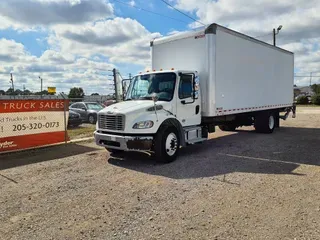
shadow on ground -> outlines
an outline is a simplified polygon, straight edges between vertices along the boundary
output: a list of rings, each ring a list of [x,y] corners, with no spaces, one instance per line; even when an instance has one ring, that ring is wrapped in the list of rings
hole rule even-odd
[[[65,144],[67,145],[62,145],[31,150],[28,150],[20,152],[7,154],[0,154],[0,170],[2,170],[16,167],[35,163],[53,160],[67,157],[81,154],[95,151],[99,150],[96,148],[90,147],[78,144]]]
[[[312,129],[284,127],[276,130],[273,134],[259,134],[246,130],[240,130],[230,135],[214,138],[201,144],[194,145],[181,150],[180,156],[176,161],[169,164],[156,164],[151,156],[141,153],[132,153],[117,157],[109,157],[108,163],[125,168],[154,175],[158,175],[176,179],[194,178],[211,177],[236,172],[271,174],[288,174],[299,175],[293,172],[302,164],[320,166],[319,148],[320,144],[320,129]]]

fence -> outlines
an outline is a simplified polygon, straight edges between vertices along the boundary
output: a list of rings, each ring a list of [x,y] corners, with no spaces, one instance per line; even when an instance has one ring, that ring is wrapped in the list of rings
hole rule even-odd
[[[89,137],[93,137],[93,133],[95,129],[95,125],[97,118],[97,112],[106,106],[107,101],[110,105],[114,102],[102,97],[89,98],[90,101],[82,99],[68,99],[65,95],[33,96],[6,96],[0,96],[0,153],[49,145],[59,143],[66,143],[70,140],[80,139]]]

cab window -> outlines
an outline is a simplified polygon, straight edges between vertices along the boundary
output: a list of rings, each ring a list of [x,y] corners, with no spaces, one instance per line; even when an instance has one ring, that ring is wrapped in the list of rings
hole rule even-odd
[[[180,76],[179,91],[179,98],[182,99],[188,98],[192,97],[193,89],[193,75],[188,74],[184,74]]]

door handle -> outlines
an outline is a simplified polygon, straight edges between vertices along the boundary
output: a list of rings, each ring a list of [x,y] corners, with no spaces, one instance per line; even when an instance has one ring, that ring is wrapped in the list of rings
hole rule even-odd
[[[182,102],[180,103],[185,105],[188,104],[192,104],[196,101],[195,100],[194,98],[192,102],[187,102],[184,100],[180,101]]]
[[[197,115],[198,114],[200,110],[200,106],[198,104],[195,108],[195,114]]]

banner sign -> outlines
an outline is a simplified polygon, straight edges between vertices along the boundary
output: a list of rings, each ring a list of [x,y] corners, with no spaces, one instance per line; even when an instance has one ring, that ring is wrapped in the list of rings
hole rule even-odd
[[[68,104],[68,103],[58,99],[45,99],[43,100],[0,100],[0,153],[3,152],[25,149],[64,142],[67,136],[65,136],[65,124],[67,124],[68,118],[68,112],[66,112],[66,119],[64,112],[64,104]]]
[[[48,91],[47,89],[48,93],[56,93],[56,87],[48,87]]]

